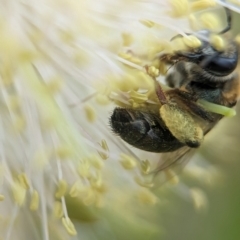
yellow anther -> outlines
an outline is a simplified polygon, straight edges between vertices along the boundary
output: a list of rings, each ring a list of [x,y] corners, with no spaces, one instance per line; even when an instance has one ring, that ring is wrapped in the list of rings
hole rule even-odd
[[[188,0],[170,0],[170,2],[172,9],[172,13],[171,11],[172,16],[176,17],[180,17],[188,14],[189,12],[189,5]]]
[[[144,19],[143,19],[139,21],[141,23],[145,26],[149,28],[151,28],[156,24],[150,20]]]
[[[0,201],[3,201],[5,199],[4,195],[0,194]]]
[[[150,170],[150,164],[148,160],[143,160],[145,161],[141,161],[141,170],[143,174],[148,174]]]
[[[179,183],[179,179],[175,172],[170,169],[166,170],[164,170],[165,175],[167,180],[172,184],[175,185]]]
[[[121,154],[120,157],[121,157],[120,162],[122,166],[126,169],[131,169],[135,168],[137,164],[135,158],[132,157],[125,154]]]
[[[103,139],[100,144],[99,144],[104,151],[98,151],[99,154],[102,159],[105,160],[109,158],[109,150],[106,140]]]
[[[25,173],[21,173],[23,174],[19,174],[18,177],[19,182],[22,187],[26,189],[29,189],[30,186],[28,177],[27,176]]]
[[[24,118],[19,116],[19,117],[16,118],[13,124],[14,130],[18,132],[22,132],[25,128],[26,126],[26,122]]]
[[[197,1],[190,3],[190,7],[191,11],[199,11],[204,9],[209,8],[216,6],[216,4],[217,4],[215,0],[201,0]]]
[[[62,179],[61,179],[58,184],[57,191],[55,194],[56,199],[57,198],[60,198],[64,196],[66,193],[68,185],[66,181]]]
[[[133,100],[134,102],[140,104],[138,103],[143,103],[147,101],[148,99],[148,98],[147,94],[138,92],[136,91],[130,91],[129,94],[130,100]]]
[[[34,162],[36,163],[37,167],[43,167],[47,165],[49,160],[50,155],[50,151],[40,151],[36,152],[36,153],[34,157]]]
[[[224,51],[225,47],[226,49],[226,44],[221,36],[217,35],[212,35],[210,39],[210,42],[213,47],[214,48],[218,51]]]
[[[54,94],[60,91],[63,85],[63,81],[61,79],[57,78],[53,79],[51,79],[48,83],[47,85],[48,89],[51,94]]]
[[[198,30],[198,25],[199,27],[198,23],[198,20],[196,18],[193,14],[190,14],[188,18],[191,29],[195,31]]]
[[[61,159],[64,159],[72,157],[73,153],[72,148],[68,146],[60,146],[62,147],[58,147],[56,150],[56,152],[57,156]]]
[[[77,170],[80,177],[87,178],[91,175],[90,170],[90,165],[88,161],[86,161],[84,162],[79,164],[78,168]]]
[[[86,188],[82,183],[81,181],[76,181],[71,188],[69,194],[71,197],[76,197],[83,192],[87,190],[85,190]]]
[[[76,230],[75,228],[71,220],[69,220],[71,219],[67,217],[63,217],[62,220],[62,222],[68,233],[72,236],[78,235],[77,234]]]
[[[86,193],[86,194],[83,198],[83,203],[87,206],[89,206],[95,203],[96,199],[96,193],[92,190],[94,189],[89,188],[87,192]]]
[[[124,59],[130,59],[132,56],[132,54],[123,52],[119,52],[118,55],[120,57]]]
[[[157,203],[157,198],[153,193],[152,194],[149,190],[145,189],[143,190],[138,193],[138,197],[139,201],[143,204],[153,205]]]
[[[63,215],[63,211],[61,202],[57,201],[54,203],[53,209],[53,213],[56,218],[61,218]]]
[[[184,43],[190,48],[195,48],[193,49],[198,48],[200,47],[202,43],[201,42],[196,36],[190,35],[191,36],[187,36],[183,38]]]
[[[154,184],[152,180],[151,176],[150,175],[150,179],[140,178],[142,177],[137,176],[135,177],[134,178],[135,182],[140,186],[146,188],[151,188],[155,185]]]
[[[201,210],[207,207],[208,203],[207,198],[204,192],[200,189],[196,188],[192,188],[190,191],[191,196],[193,201],[194,206],[197,210]]]
[[[104,106],[110,103],[109,98],[105,95],[98,94],[95,99],[98,104]]]
[[[128,60],[131,61],[132,63],[139,64],[137,65],[141,64],[142,61],[138,58],[136,57],[132,57]]]
[[[35,190],[34,190],[31,197],[30,208],[30,210],[34,211],[38,210],[39,204],[39,195],[37,191]]]
[[[96,113],[93,107],[89,105],[85,105],[84,108],[84,109],[86,116],[87,120],[91,123],[95,121],[96,119]]]
[[[26,189],[23,187],[22,186],[20,183],[16,182],[15,182],[12,187],[13,195],[15,201],[17,205],[22,206],[25,200],[26,193]]]
[[[8,98],[9,108],[10,106],[11,110],[15,110],[18,109],[21,103],[19,97],[17,96],[12,96]]]
[[[148,72],[147,72],[150,76],[154,77],[158,77],[159,75],[159,69],[158,69],[153,66],[151,66],[148,68]]]
[[[94,154],[93,155],[89,157],[89,161],[91,165],[92,166],[97,169],[99,170],[102,169],[102,168],[104,164],[102,160],[101,161],[100,157]]]
[[[200,18],[201,22],[202,22],[203,28],[211,30],[215,30],[220,28],[220,22],[217,16],[211,13],[203,13]]]
[[[132,44],[133,40],[133,38],[131,34],[129,33],[122,33],[123,46],[130,46]]]

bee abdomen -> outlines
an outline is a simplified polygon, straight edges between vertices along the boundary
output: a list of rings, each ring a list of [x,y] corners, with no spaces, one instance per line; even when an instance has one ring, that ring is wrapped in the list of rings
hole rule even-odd
[[[171,133],[166,127],[161,119],[153,114],[147,112],[143,112],[139,110],[116,108],[113,113],[110,119],[110,123],[113,131],[118,135],[125,141],[130,144],[138,148],[146,151],[155,152],[166,152],[173,151],[183,146],[185,144],[180,143]]]

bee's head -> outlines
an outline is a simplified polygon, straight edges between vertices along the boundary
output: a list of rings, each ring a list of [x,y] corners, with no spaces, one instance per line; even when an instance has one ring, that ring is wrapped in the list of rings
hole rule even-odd
[[[198,65],[207,72],[215,76],[219,76],[223,77],[228,75],[234,71],[237,65],[238,61],[238,51],[237,44],[232,41],[225,44],[223,48],[218,48],[216,44],[211,41],[212,32],[205,30],[201,30],[195,35],[200,36],[201,46],[196,49],[191,49],[188,51],[178,51],[176,54],[180,57],[186,61],[194,63]],[[225,33],[231,29],[231,14],[229,10],[225,8],[227,19],[228,24],[226,28],[222,30],[219,34]],[[221,39],[220,37],[219,35],[219,39]]]

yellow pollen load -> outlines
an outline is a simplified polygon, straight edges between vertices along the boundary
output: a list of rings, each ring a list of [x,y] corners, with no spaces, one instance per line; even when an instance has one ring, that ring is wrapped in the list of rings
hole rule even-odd
[[[106,140],[103,139],[99,145],[100,145],[100,147],[104,150],[102,151],[98,151],[98,153],[103,160],[105,160],[109,158],[109,148],[107,144]]]
[[[196,210],[202,210],[207,207],[208,203],[207,198],[205,194],[201,189],[197,188],[192,188],[191,190],[190,188],[190,192],[193,202],[194,206]]]
[[[140,191],[137,195],[138,195],[138,200],[139,198],[140,203],[148,205],[154,205],[156,204],[158,199],[157,198],[155,195],[148,190],[146,189],[144,189]]]
[[[121,154],[120,157],[121,157],[120,162],[123,167],[124,168],[128,170],[135,168],[137,164],[136,159],[132,157],[125,154]]]
[[[189,10],[189,5],[188,0],[170,0],[171,8],[172,8],[172,12],[170,14],[174,17],[180,17],[186,15],[188,15],[190,8]]]
[[[84,109],[87,120],[91,123],[93,123],[96,119],[96,113],[93,107],[92,106],[87,104],[87,105],[84,106]]]
[[[3,202],[5,198],[4,195],[0,194],[0,203],[2,200]]]
[[[219,28],[220,30],[220,22],[218,18],[215,14],[209,13],[203,13],[200,17],[200,21],[202,24],[204,29],[208,29],[209,30],[214,31],[216,32]]]
[[[28,188],[29,190],[30,185],[29,180],[26,174],[24,173],[20,174],[19,173],[18,178],[19,182],[21,186],[27,190]]]
[[[190,7],[191,11],[199,11],[204,10],[204,9],[213,7],[217,5],[216,1],[214,0],[198,0],[200,1],[195,1],[191,3],[190,2]]]
[[[62,217],[63,215],[62,203],[58,201],[55,201],[54,204],[53,209],[53,213],[54,217],[58,218],[58,219]]]
[[[20,183],[16,181],[12,186],[12,190],[14,199],[16,204],[20,206],[22,206],[24,203],[26,195],[26,190]]]
[[[67,231],[71,236],[73,236],[77,235],[76,229],[75,228],[72,222],[69,217],[63,217],[62,219],[62,223]]]
[[[196,36],[190,35],[191,36],[187,36],[183,38],[183,42],[185,43],[187,47],[192,48],[194,48],[195,49],[200,47],[202,43],[201,42]]]
[[[134,40],[132,35],[129,33],[122,33],[122,36],[123,46],[127,47],[125,46],[129,46],[133,43],[133,39]]]
[[[35,190],[34,190],[31,196],[30,209],[30,210],[34,211],[38,210],[39,206],[39,195],[37,191]]]
[[[149,28],[152,28],[155,24],[153,21],[145,19],[143,19],[139,20],[140,23]]]
[[[61,179],[58,184],[57,190],[55,194],[56,199],[57,198],[60,198],[64,196],[66,194],[68,186],[67,182],[65,180]]]
[[[214,48],[218,51],[224,51],[225,47],[226,49],[226,44],[222,37],[218,35],[212,35],[210,39],[210,42],[213,47]]]

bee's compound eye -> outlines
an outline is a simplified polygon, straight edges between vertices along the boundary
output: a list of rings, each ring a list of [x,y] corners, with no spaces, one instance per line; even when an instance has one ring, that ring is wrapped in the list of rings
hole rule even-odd
[[[217,76],[225,76],[233,72],[235,69],[237,65],[238,61],[238,55],[236,54],[230,58],[218,55],[211,59],[206,66],[202,67],[207,71],[210,72]]]

